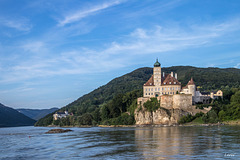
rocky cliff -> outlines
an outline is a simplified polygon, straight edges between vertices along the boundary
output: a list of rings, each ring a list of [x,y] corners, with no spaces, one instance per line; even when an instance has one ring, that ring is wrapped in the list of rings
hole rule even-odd
[[[177,124],[180,119],[183,115],[192,114],[189,112],[185,111],[181,109],[166,109],[161,107],[155,111],[149,112],[151,111],[148,111],[144,108],[139,109],[139,108],[135,110],[135,115],[136,125],[140,125],[155,124],[160,125],[158,124],[164,125],[168,125]]]

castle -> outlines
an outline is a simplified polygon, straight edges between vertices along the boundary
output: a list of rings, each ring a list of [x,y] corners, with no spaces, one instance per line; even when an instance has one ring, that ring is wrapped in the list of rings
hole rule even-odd
[[[150,78],[143,86],[143,97],[138,98],[138,104],[141,105],[152,98],[156,97],[160,102],[160,106],[169,109],[174,108],[183,109],[187,109],[192,108],[192,105],[199,103],[207,104],[210,102],[210,98],[214,99],[218,97],[222,97],[223,95],[222,91],[220,89],[216,92],[201,92],[196,90],[196,86],[192,78],[191,79],[185,87],[181,87],[181,83],[178,81],[177,77],[177,73],[173,73],[167,74],[161,71],[161,65],[158,61],[158,58],[154,64],[153,73],[153,74]]]

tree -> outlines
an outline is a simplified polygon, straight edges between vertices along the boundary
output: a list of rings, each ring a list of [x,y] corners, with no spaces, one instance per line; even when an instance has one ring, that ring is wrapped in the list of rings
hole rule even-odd
[[[151,112],[154,111],[155,111],[160,107],[160,103],[158,102],[157,98],[151,98],[151,100],[149,100],[142,105],[147,109],[147,110]]]

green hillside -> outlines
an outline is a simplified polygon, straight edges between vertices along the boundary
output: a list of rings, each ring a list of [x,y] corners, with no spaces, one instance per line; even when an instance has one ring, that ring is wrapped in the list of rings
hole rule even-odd
[[[144,83],[151,77],[152,73],[152,68],[141,68],[122,76],[114,79],[107,84],[96,89],[88,94],[81,97],[75,101],[60,109],[62,111],[67,110],[75,115],[64,122],[54,122],[57,124],[61,123],[64,125],[83,124],[87,122],[96,123],[103,123],[104,119],[101,117],[104,112],[111,114],[110,111],[115,109],[117,113],[117,117],[124,113],[120,111],[120,107],[112,108],[108,106],[118,106],[122,104],[125,106],[127,111],[133,106],[135,96],[142,92],[136,91],[137,90],[141,90]],[[175,67],[162,68],[162,72],[169,73],[172,71],[178,73],[178,79],[184,87],[192,76],[197,86],[201,86],[201,90],[215,90],[225,88],[229,88],[233,87],[238,88],[240,83],[240,70],[233,68],[222,69],[218,68],[199,68],[188,66],[173,66]],[[53,123],[52,113],[39,120],[35,125],[38,126],[45,126]],[[117,104],[112,99],[118,96],[120,95],[122,102]],[[125,105],[124,100],[127,96],[129,99],[128,105]],[[117,118],[116,115],[109,118]],[[86,121],[82,122],[83,118]],[[107,110],[103,110],[107,108]]]
[[[0,127],[8,127],[25,126],[33,126],[36,121],[26,116],[14,109],[9,107],[7,107],[0,103]]]

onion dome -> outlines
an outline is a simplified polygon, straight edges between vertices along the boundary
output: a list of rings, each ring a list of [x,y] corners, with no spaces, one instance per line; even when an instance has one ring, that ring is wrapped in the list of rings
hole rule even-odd
[[[158,61],[158,60],[157,58],[155,64],[154,62],[154,67],[160,67],[161,65]]]

